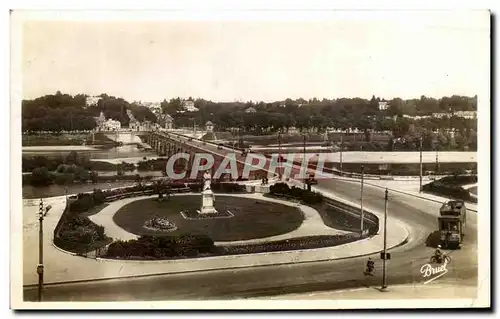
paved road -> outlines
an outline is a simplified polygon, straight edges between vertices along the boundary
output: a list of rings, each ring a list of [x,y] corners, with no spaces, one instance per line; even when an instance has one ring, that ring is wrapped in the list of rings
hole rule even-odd
[[[297,293],[330,290],[381,284],[381,263],[377,256],[373,256],[376,261],[376,277],[363,277],[362,272],[367,257],[345,260],[259,267],[245,269],[214,271],[186,274],[181,274],[69,284],[50,285],[45,287],[45,301],[106,301],[223,299],[278,295],[286,293]],[[433,250],[425,246],[426,237],[437,227],[436,210],[431,206],[439,205],[416,200],[404,195],[391,194],[388,211],[391,217],[403,220],[412,226],[412,236],[409,243],[392,250],[392,258],[388,263],[388,284],[420,283],[424,281],[420,273],[420,267],[426,263]],[[476,227],[477,219],[475,214],[469,214],[469,228],[463,249],[451,252],[452,262],[448,266],[449,272],[439,280],[450,282],[459,281],[464,284],[476,284],[477,280]],[[332,190],[349,200],[359,201],[359,184],[352,182],[335,180],[331,181],[324,180],[319,183],[319,187]],[[367,186],[365,190],[365,207],[375,209],[384,210],[383,190]],[[36,300],[36,288],[25,288],[25,300]]]

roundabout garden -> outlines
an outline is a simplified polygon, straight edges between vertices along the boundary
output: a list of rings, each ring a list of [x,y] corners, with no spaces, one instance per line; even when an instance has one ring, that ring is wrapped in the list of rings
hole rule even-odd
[[[269,194],[262,198],[233,194],[238,193],[244,194],[243,186],[231,183],[217,185],[216,192],[224,192],[216,196],[214,206],[218,212],[228,212],[230,218],[192,218],[188,212],[195,212],[201,206],[200,185],[187,183],[180,185],[168,185],[166,190],[159,189],[157,185],[139,185],[113,190],[95,190],[91,193],[71,195],[65,210],[54,231],[54,246],[87,257],[92,256],[110,259],[151,260],[176,259],[262,253],[332,247],[352,242],[360,239],[357,227],[359,216],[357,210],[331,200],[327,200],[317,193],[279,183],[271,187]],[[99,213],[100,209],[113,202],[138,196],[142,198],[118,205],[116,211],[109,217],[111,222],[129,233],[137,235],[138,239],[122,240],[106,236],[105,227],[90,220],[88,216]],[[280,200],[299,202],[311,208],[319,215],[321,226],[334,230],[330,232],[317,233],[309,228],[306,232],[299,230],[306,221],[310,222],[304,211],[292,203],[287,204],[266,197],[274,197]],[[378,231],[378,218],[368,218],[365,227],[368,238]],[[343,229],[346,233],[335,233],[335,229]],[[287,237],[288,233],[298,231],[293,237]],[[250,243],[236,241],[258,240]],[[280,236],[272,241],[266,238]],[[162,194],[171,194],[165,198]]]
[[[158,236],[165,235],[165,231],[144,226],[145,222],[155,217],[161,217],[176,225],[176,229],[168,232],[168,235],[179,235],[188,233],[195,235],[207,235],[215,241],[233,241],[246,240],[269,237],[288,233],[296,229],[301,225],[303,218],[301,210],[297,208],[273,202],[248,198],[218,195],[214,207],[219,211],[229,211],[234,215],[230,218],[185,219],[181,211],[196,211],[201,204],[199,195],[172,196],[169,200],[160,202],[153,198],[135,201],[120,208],[113,217],[113,221],[120,227],[133,234],[145,236]]]

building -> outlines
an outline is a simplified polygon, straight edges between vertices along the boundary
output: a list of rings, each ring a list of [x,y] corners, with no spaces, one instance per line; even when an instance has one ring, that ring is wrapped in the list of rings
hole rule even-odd
[[[170,130],[174,129],[173,128],[173,119],[170,115],[166,114],[164,118],[165,124],[165,129]]]
[[[183,107],[185,111],[190,112],[197,112],[199,109],[194,106],[194,101],[183,101]]]
[[[434,118],[440,118],[449,117],[452,115],[449,113],[433,113],[432,116]]]
[[[105,117],[103,111],[101,111],[99,117],[94,117],[94,118],[96,122],[96,128],[98,131],[103,130],[104,127],[103,126],[105,121]]]
[[[139,131],[140,129],[140,122],[133,120],[135,121],[130,121],[129,124],[129,128],[133,131]]]
[[[117,131],[121,129],[121,123],[122,122],[111,119],[109,119],[103,123],[103,129],[106,131]]]
[[[477,119],[477,111],[457,111],[453,113],[453,115],[459,117],[467,119]]]
[[[405,114],[403,114],[403,118],[406,118],[415,120],[426,119],[431,117],[429,116],[412,116]]]
[[[98,105],[98,101],[102,98],[98,96],[89,96],[87,97],[86,98],[86,106],[89,107],[96,106]]]
[[[214,126],[212,122],[210,121],[208,121],[205,125],[207,133],[208,132],[213,132]]]
[[[151,131],[153,127],[152,123],[150,121],[146,120],[141,123],[140,124],[140,130],[143,131]]]
[[[386,101],[379,101],[378,104],[378,109],[381,110],[385,110],[389,108],[389,103]]]
[[[244,110],[246,111],[243,112],[248,113],[256,113],[256,109],[252,107],[250,107]]]

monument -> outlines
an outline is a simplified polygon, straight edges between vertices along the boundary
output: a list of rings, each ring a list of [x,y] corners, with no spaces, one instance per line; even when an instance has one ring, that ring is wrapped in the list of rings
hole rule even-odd
[[[214,195],[212,191],[210,186],[211,184],[211,177],[212,179],[210,172],[206,171],[203,176],[204,182],[204,183],[202,191],[202,203],[201,210],[197,212],[201,214],[217,214],[217,212],[214,207],[213,204],[215,200]]]

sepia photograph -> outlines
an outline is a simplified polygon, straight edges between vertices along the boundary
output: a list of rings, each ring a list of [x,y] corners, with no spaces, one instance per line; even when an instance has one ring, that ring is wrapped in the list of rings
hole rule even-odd
[[[490,113],[490,12],[486,10],[399,11],[357,10],[303,11],[224,11],[207,13],[178,11],[45,11],[13,10],[10,15],[11,167],[10,171],[11,213],[11,309],[312,309],[491,308]]]

